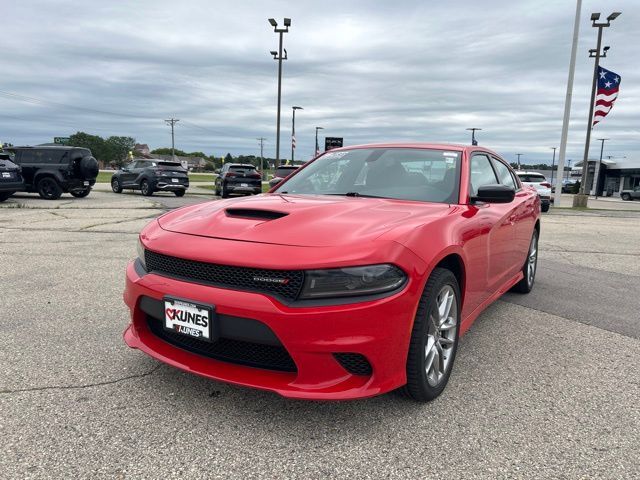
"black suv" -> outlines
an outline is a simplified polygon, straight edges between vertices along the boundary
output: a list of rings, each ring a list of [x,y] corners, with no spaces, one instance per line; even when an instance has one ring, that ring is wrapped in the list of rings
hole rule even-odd
[[[183,197],[189,185],[189,180],[187,170],[182,167],[181,163],[176,162],[148,159],[137,160],[125,166],[113,174],[111,181],[112,190],[116,193],[121,193],[123,189],[139,189],[144,196],[151,196],[156,191],[171,191],[178,197]]]
[[[0,202],[4,201],[17,191],[24,190],[24,185],[20,170],[20,168],[12,162],[12,157],[6,153],[0,152]]]
[[[223,165],[222,169],[218,171],[218,176],[215,181],[215,194],[223,198],[227,198],[231,194],[257,194],[262,193],[261,175],[257,170],[255,166],[250,164],[237,164],[229,163]]]
[[[12,147],[7,150],[15,154],[14,162],[21,167],[26,191],[39,193],[42,198],[49,200],[58,199],[64,193],[69,193],[75,197],[86,197],[95,183],[99,171],[98,164],[89,149],[77,147],[54,146],[48,147]]]
[[[280,183],[294,172],[299,168],[299,166],[289,165],[280,165],[276,170],[273,178],[269,182],[269,187],[272,188]]]

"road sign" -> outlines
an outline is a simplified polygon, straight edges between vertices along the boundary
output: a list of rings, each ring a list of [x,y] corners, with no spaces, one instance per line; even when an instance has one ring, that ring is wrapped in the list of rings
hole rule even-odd
[[[343,138],[341,137],[325,137],[325,151],[327,151],[335,148],[339,148],[343,146]]]
[[[70,137],[54,137],[54,144],[64,145],[68,145],[70,140]]]

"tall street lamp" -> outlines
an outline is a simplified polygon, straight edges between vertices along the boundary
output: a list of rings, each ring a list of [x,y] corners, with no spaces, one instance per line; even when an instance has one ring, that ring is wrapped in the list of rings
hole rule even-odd
[[[318,131],[322,129],[324,129],[324,127],[316,126],[315,129],[315,153],[314,157],[319,155],[320,151],[319,153],[318,135]]]
[[[603,156],[603,152],[604,142],[611,139],[607,138],[599,138],[598,141],[601,141],[601,148],[599,160],[596,168],[594,174],[594,181],[593,179],[595,197],[597,200],[598,196],[598,186],[600,174],[600,170]],[[583,166],[583,172],[584,170],[584,164]]]
[[[475,146],[479,144],[475,138],[475,131],[479,131],[483,129],[474,127],[472,128],[466,128],[467,131],[471,131],[472,133],[472,145]]]
[[[296,106],[292,106],[292,126],[291,147],[291,163],[293,166],[294,162],[294,152],[296,147],[295,128],[295,116],[296,110],[302,110],[303,108],[304,107]]]
[[[591,136],[591,132],[593,125],[593,117],[598,75],[598,71],[600,58],[606,56],[606,52],[609,48],[605,46],[605,51],[601,53],[603,28],[609,27],[612,21],[620,15],[620,12],[613,12],[607,17],[606,22],[598,22],[601,13],[591,13],[592,28],[593,27],[598,29],[597,44],[595,51],[590,50],[590,57],[595,58],[590,101],[589,114],[583,161],[580,191],[581,197],[574,197],[574,207],[578,206],[587,207],[586,186],[586,181],[588,173],[588,159]]]
[[[276,144],[276,152],[275,167],[279,167],[280,143],[280,127],[281,105],[281,92],[282,70],[282,61],[287,59],[287,53],[285,48],[283,57],[283,34],[288,32],[291,24],[291,18],[284,18],[284,28],[278,26],[278,24],[275,19],[271,18],[268,20],[275,32],[279,34],[279,47],[278,51],[273,51],[269,52],[273,55],[274,60],[278,60],[278,85],[277,108],[277,121]]]
[[[555,161],[556,151],[557,147],[549,147],[554,150],[553,151],[552,165],[551,174],[551,182],[550,182],[553,186],[553,177],[554,173]]]

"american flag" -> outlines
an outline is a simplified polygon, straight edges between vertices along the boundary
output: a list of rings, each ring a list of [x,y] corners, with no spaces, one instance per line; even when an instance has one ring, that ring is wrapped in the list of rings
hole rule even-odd
[[[592,126],[594,126],[604,118],[611,110],[616,99],[617,99],[621,77],[614,72],[601,67],[600,66],[595,106]]]

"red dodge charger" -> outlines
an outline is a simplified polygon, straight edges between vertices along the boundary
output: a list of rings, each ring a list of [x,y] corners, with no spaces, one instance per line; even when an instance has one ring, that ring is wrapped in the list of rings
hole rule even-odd
[[[350,399],[372,396],[400,388],[416,401],[434,400],[445,388],[452,370],[459,338],[486,307],[510,289],[525,293],[532,289],[536,272],[540,201],[535,191],[523,186],[508,164],[494,152],[480,147],[432,144],[380,144],[334,149],[313,160],[266,194],[253,197],[210,202],[173,210],[150,223],[140,234],[138,258],[127,266],[124,299],[131,311],[131,322],[123,335],[126,343],[171,366],[216,380],[273,391],[286,397],[310,399]]]

